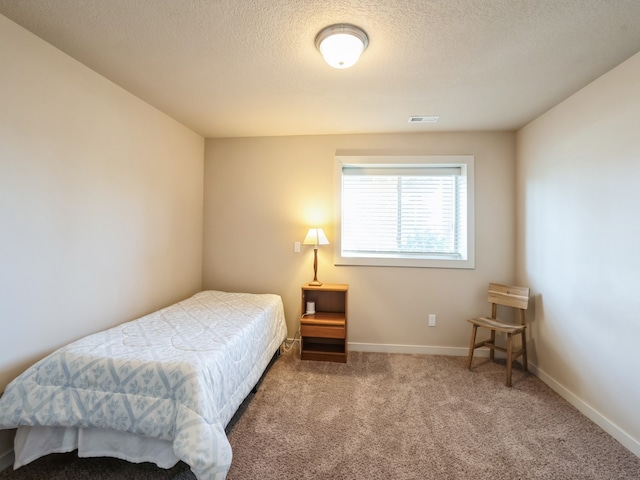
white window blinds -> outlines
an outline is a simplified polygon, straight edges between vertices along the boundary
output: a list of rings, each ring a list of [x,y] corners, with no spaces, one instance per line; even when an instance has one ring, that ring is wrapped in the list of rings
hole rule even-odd
[[[407,166],[342,166],[342,256],[430,258],[463,258],[466,254],[466,215],[467,209],[466,179],[463,166],[413,165]]]

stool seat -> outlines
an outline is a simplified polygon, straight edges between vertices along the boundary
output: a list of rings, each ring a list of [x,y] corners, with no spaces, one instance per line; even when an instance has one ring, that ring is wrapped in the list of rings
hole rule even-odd
[[[488,328],[505,333],[518,333],[526,328],[526,325],[516,325],[510,324],[499,319],[494,319],[487,317],[477,317],[479,318],[468,319],[467,321],[480,327]]]

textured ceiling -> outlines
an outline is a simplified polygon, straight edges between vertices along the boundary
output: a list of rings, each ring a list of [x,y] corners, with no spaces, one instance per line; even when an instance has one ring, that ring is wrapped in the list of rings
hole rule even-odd
[[[206,137],[472,130],[513,130],[519,128],[640,50],[640,0],[177,0],[0,0],[1,13],[76,59]],[[314,45],[315,34],[328,24],[356,23],[368,33],[371,43],[356,66],[339,71],[326,65]],[[440,115],[438,124],[408,124],[410,115]]]

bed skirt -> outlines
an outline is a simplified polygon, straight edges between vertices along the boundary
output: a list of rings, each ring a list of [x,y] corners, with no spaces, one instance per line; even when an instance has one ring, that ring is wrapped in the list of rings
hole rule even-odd
[[[162,468],[167,469],[173,467],[179,460],[174,453],[171,441],[158,439],[127,433],[108,430],[62,427],[19,427],[15,436],[14,445],[15,456],[14,469],[21,467],[43,456],[53,453],[65,453],[77,450],[79,457],[114,457],[134,463],[151,462]]]

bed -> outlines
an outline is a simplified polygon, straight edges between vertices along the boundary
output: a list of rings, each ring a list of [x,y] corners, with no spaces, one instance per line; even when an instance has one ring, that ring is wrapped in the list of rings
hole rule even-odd
[[[0,428],[18,428],[14,442],[17,468],[45,454],[78,450],[79,456],[112,456],[134,462],[151,461],[163,468],[169,468],[180,460],[188,464],[199,480],[224,479],[231,464],[232,452],[224,429],[242,402],[254,387],[284,340],[287,334],[281,297],[276,295],[204,291],[176,304],[141,318],[89,336],[63,347],[40,361],[10,383],[0,401]]]

